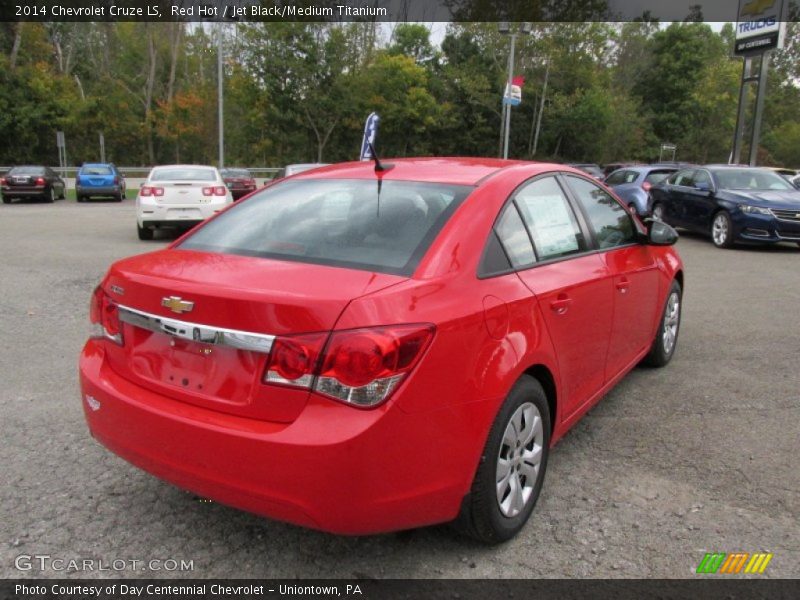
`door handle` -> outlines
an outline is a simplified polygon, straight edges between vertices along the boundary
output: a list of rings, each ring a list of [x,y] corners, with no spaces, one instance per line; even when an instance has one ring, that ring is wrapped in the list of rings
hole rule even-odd
[[[551,309],[558,315],[562,315],[566,313],[573,300],[566,295],[562,293],[557,296],[556,300],[552,301],[550,304]]]
[[[625,276],[616,282],[616,287],[622,294],[627,293],[630,283],[629,281]]]

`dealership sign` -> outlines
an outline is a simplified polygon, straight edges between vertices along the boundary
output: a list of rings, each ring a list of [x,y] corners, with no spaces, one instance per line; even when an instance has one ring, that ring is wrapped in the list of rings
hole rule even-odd
[[[739,6],[734,51],[736,55],[747,55],[758,54],[781,47],[785,33],[785,0],[739,0]]]

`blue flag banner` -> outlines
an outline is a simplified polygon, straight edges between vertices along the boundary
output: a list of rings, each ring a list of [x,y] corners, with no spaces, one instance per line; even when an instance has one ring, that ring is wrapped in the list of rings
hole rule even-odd
[[[374,156],[370,148],[370,143],[374,149],[376,142],[380,118],[374,111],[367,117],[364,132],[360,155],[360,160],[364,161],[369,160],[373,160]]]

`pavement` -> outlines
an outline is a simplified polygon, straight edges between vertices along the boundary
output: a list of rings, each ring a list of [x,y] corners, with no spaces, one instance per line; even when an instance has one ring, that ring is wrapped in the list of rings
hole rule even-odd
[[[368,537],[338,537],[268,520],[197,498],[130,466],[92,440],[84,423],[77,379],[77,358],[90,329],[88,311],[90,293],[114,259],[162,248],[169,238],[143,243],[136,238],[133,200],[118,203],[60,201],[52,205],[31,203],[0,206],[0,321],[3,337],[0,365],[0,482],[0,577],[241,577],[280,578],[335,577],[492,578],[579,577],[691,578],[706,552],[772,552],[774,556],[763,577],[800,577],[800,471],[796,461],[800,438],[800,318],[800,249],[795,246],[719,250],[703,238],[685,233],[677,244],[686,266],[683,322],[676,355],[667,369],[635,369],[553,449],[541,498],[530,522],[517,538],[499,547],[486,547],[463,538],[446,526]],[[72,571],[71,559],[92,570]]]

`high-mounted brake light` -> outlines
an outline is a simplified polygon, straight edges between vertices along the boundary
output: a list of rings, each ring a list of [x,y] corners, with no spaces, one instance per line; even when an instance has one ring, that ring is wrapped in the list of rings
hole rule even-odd
[[[101,335],[113,341],[118,344],[122,345],[123,341],[122,336],[121,322],[119,318],[119,312],[117,304],[107,295],[99,285],[93,292],[90,305],[90,322],[99,326]]]
[[[414,324],[358,329],[333,332],[321,353],[327,334],[278,337],[273,344],[264,378],[264,382],[312,389],[318,393],[355,406],[373,407],[385,401],[417,363],[433,337],[434,325]]]

